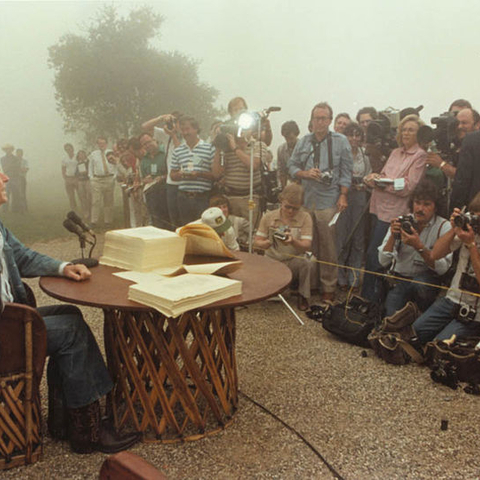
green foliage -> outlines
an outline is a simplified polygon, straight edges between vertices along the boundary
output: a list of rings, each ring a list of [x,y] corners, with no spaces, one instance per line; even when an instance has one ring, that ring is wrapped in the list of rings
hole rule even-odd
[[[163,18],[148,7],[142,7],[130,12],[126,18],[120,18],[114,6],[103,7],[83,36],[68,34],[61,37],[57,44],[49,47],[49,66],[54,69],[57,107],[63,116],[65,132],[83,131],[89,141],[101,134],[112,138],[127,137],[136,132],[142,122],[158,115],[176,110],[195,116],[203,125],[207,125],[218,113],[213,104],[218,94],[215,89],[199,80],[197,62],[180,53],[159,51],[150,45],[151,40],[158,39]]]

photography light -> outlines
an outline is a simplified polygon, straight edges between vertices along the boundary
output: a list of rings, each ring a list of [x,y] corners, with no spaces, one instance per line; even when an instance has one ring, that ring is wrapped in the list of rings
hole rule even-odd
[[[244,112],[238,117],[237,124],[239,127],[240,131],[243,130],[248,130],[254,128],[259,120],[260,120],[260,116],[258,113],[254,112]]]

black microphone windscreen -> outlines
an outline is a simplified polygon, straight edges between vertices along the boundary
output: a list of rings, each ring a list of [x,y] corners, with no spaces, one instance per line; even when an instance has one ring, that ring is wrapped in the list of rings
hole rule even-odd
[[[69,211],[71,212],[68,212],[67,217],[69,219],[77,225],[80,226],[83,231],[90,231],[91,229],[88,225],[84,223],[82,219],[73,211]]]
[[[65,228],[69,231],[83,238],[84,234],[80,227],[73,222],[72,220],[67,218],[63,223],[64,228]]]
[[[272,106],[267,109],[268,112],[274,112],[281,111],[281,107],[277,106]]]

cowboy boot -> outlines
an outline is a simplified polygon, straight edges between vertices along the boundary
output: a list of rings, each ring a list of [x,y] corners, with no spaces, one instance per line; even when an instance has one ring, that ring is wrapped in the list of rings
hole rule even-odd
[[[116,453],[129,448],[135,444],[140,439],[141,435],[137,432],[123,435],[119,435],[107,422],[101,422],[100,405],[98,400],[86,406],[69,410],[70,417],[71,421],[70,426],[70,443],[73,451],[80,454],[98,451],[105,453]]]

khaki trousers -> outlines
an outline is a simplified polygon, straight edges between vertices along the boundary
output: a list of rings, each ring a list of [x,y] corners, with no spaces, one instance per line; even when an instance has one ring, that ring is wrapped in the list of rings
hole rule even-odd
[[[320,210],[315,210],[312,212],[317,238],[317,250],[315,253],[317,260],[337,264],[337,257],[335,241],[335,226],[329,227],[329,223],[337,211],[336,206],[331,208]],[[319,267],[320,272],[319,276],[322,293],[334,293],[336,289],[338,270],[337,266],[332,266],[321,263]]]
[[[249,196],[233,196],[227,195],[230,205],[230,209],[229,213],[233,215],[239,216],[249,220]],[[260,214],[259,203],[260,199],[259,195],[253,194],[253,201],[255,205],[253,211],[253,227],[254,231],[258,225]]]
[[[293,279],[298,281],[298,293],[303,297],[310,300],[311,294],[311,287],[310,283],[311,275],[311,270],[313,263],[309,259],[305,258],[292,258],[283,262],[288,266],[292,273]]]
[[[94,177],[91,179],[92,201],[92,208],[91,221],[94,225],[98,222],[103,206],[104,218],[105,224],[111,224],[113,219],[114,192],[115,180],[113,175],[109,177]]]

